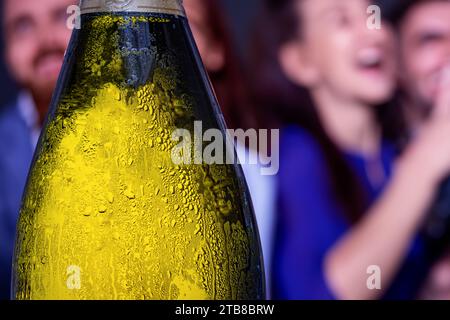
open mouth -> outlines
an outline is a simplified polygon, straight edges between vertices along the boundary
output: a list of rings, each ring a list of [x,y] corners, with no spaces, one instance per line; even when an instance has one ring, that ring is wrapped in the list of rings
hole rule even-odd
[[[63,57],[59,54],[50,54],[46,56],[45,56],[40,59],[39,60],[36,66],[36,72],[42,76],[47,77],[54,77],[58,75],[61,67]]]
[[[366,48],[361,50],[357,53],[356,62],[357,67],[360,71],[371,72],[378,72],[382,71],[384,64],[384,56],[381,50],[376,48]]]

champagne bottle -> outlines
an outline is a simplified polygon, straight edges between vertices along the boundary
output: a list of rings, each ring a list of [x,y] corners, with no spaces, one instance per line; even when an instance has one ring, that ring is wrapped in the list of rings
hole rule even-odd
[[[171,151],[177,143],[171,137],[175,129],[182,128],[192,132],[196,121],[201,121],[204,128],[214,128],[226,132],[223,120],[206,73],[200,59],[180,0],[81,0],[81,28],[73,33],[47,119],[37,147],[22,202],[16,242],[12,288],[14,299],[259,299],[265,297],[264,276],[259,238],[250,198],[241,168],[236,164],[174,163]]]

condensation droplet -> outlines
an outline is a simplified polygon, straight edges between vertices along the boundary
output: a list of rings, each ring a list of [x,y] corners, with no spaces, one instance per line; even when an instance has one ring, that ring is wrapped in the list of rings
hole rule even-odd
[[[131,190],[127,189],[128,190],[125,190],[124,194],[127,198],[131,200],[134,199],[135,199],[136,196],[135,195]]]

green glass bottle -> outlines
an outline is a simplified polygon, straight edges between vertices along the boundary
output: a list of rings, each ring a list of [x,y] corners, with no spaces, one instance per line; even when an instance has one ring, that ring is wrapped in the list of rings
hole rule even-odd
[[[240,166],[235,164],[174,163],[172,151],[178,142],[173,139],[173,132],[181,128],[193,133],[196,121],[200,121],[205,129],[225,130],[221,114],[195,44],[180,0],[86,0],[81,2],[81,29],[74,30],[48,116],[35,155],[23,199],[18,227],[14,262],[13,299],[261,299],[265,297],[264,274],[258,233],[250,199]]]

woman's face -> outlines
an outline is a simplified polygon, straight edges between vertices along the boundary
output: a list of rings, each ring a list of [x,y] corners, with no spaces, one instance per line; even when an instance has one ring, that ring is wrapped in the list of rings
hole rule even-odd
[[[304,66],[308,69],[309,77],[306,86],[310,88],[326,88],[338,96],[368,104],[380,104],[391,98],[396,85],[396,69],[394,35],[391,29],[387,24],[383,23],[381,29],[371,29],[369,23],[373,17],[368,12],[369,2],[365,0],[347,0],[343,1],[329,0],[300,0],[297,7],[302,20],[298,47],[301,51]],[[298,72],[303,72],[299,68]]]

